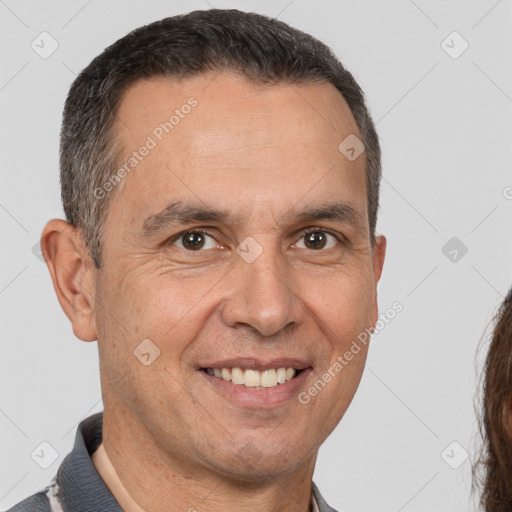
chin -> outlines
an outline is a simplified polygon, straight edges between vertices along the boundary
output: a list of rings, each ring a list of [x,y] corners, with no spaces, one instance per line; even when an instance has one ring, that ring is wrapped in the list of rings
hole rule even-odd
[[[276,450],[271,446],[259,446],[249,441],[241,446],[237,451],[221,454],[216,454],[219,458],[214,462],[218,469],[232,479],[247,483],[269,480],[284,474],[289,474],[305,463],[306,458],[304,453],[299,453],[295,450],[284,450],[282,444],[280,448]]]

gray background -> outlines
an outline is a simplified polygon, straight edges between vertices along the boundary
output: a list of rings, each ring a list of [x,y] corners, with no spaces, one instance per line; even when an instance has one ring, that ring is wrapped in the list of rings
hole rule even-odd
[[[31,2],[0,0],[0,40],[1,176],[0,199],[1,255],[0,292],[1,318],[0,395],[0,508],[4,510],[47,484],[72,446],[77,423],[84,417],[102,409],[96,344],[77,341],[56,299],[46,267],[32,251],[46,220],[62,216],[58,180],[58,134],[64,98],[74,77],[100,51],[133,28],[164,17],[196,9],[234,7],[276,16],[328,43],[362,85],[379,132],[383,151],[382,201],[378,230],[388,238],[388,253],[378,294],[382,313],[398,300],[404,310],[374,337],[362,382],[348,413],[321,449],[314,479],[329,503],[340,511],[475,511],[475,500],[470,497],[470,463],[474,456],[476,427],[473,403],[477,387],[477,348],[494,311],[511,282],[512,143],[511,0],[454,1],[255,1],[61,1]],[[49,32],[60,47],[45,60],[30,47],[43,30]],[[60,454],[46,470],[40,467],[30,455],[45,440]],[[450,33],[457,31],[470,47],[456,59],[464,42]],[[51,462],[51,450],[43,447],[47,463]],[[453,236],[455,245],[441,250]]]

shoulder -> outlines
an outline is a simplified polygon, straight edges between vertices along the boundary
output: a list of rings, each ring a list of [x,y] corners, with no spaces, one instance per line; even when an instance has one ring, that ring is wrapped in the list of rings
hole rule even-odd
[[[27,498],[13,507],[7,510],[7,512],[51,512],[51,510],[48,499],[46,494],[46,490],[44,490],[32,495]]]

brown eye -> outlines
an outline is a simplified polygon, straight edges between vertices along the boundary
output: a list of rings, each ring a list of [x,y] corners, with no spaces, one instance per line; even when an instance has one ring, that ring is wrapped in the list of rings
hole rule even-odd
[[[316,229],[304,233],[302,238],[304,241],[305,248],[313,250],[319,250],[327,248],[328,249],[336,246],[339,242],[338,238],[334,235],[326,231],[322,230]],[[334,241],[331,242],[329,241],[329,237]]]
[[[215,247],[215,243],[210,242],[210,246],[208,246],[208,238],[214,241],[213,237],[205,232],[199,231],[188,231],[177,236],[173,241],[173,243],[178,245],[178,247],[182,248],[189,251],[194,251],[198,252],[202,249],[210,249]]]
[[[316,249],[323,248],[326,243],[326,238],[324,233],[320,232],[312,232],[305,235],[305,243],[306,247]]]

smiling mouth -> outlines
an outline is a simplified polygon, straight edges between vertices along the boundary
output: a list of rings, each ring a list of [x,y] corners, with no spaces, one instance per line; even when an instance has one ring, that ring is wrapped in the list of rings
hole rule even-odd
[[[200,369],[209,375],[231,383],[237,386],[242,386],[255,389],[265,389],[275,387],[283,384],[297,377],[303,370],[290,367],[283,367],[267,369],[262,371],[248,368],[244,369],[237,367],[231,368],[202,368]]]

